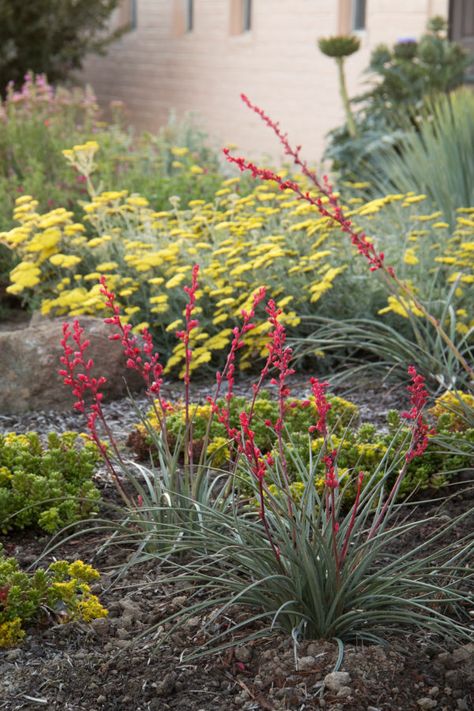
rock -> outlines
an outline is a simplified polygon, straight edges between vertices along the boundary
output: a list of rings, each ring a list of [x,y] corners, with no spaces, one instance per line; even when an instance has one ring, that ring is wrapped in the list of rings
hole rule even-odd
[[[234,654],[236,660],[244,663],[248,663],[251,659],[252,655],[252,648],[246,644],[235,649]]]
[[[350,696],[352,692],[351,688],[348,686],[341,686],[338,691],[337,694],[338,697],[346,698]]]
[[[428,697],[424,697],[419,699],[418,698],[417,703],[418,707],[424,710],[434,709],[437,705],[437,701],[432,698]]]
[[[98,618],[91,621],[91,625],[97,635],[104,637],[110,634],[112,625],[110,620],[107,618]]]
[[[452,654],[453,667],[461,664],[472,664],[474,661],[474,643],[469,643],[456,649]]]
[[[123,613],[127,614],[133,617],[137,617],[141,615],[141,609],[139,604],[132,601],[126,598],[123,599],[118,602],[119,607],[125,612]]]
[[[308,671],[314,668],[316,663],[316,660],[314,656],[303,656],[298,659],[298,671]]]
[[[316,642],[311,642],[308,646],[306,651],[308,656],[318,657],[325,656],[327,652],[325,652],[322,644],[314,643]]]
[[[62,410],[71,408],[74,400],[69,387],[64,385],[61,377],[56,372],[62,367],[59,359],[63,352],[60,343],[62,336],[62,318],[36,323],[20,330],[0,331],[0,411],[4,414],[16,414],[34,410]],[[115,399],[125,395],[127,391],[125,377],[130,389],[135,390],[143,385],[137,373],[126,368],[125,359],[120,342],[108,340],[113,330],[101,320],[91,317],[80,317],[80,324],[85,329],[84,337],[92,342],[86,352],[87,358],[93,358],[95,365],[93,375],[107,377],[107,382],[102,389],[107,399]]]
[[[346,687],[351,682],[351,678],[349,672],[331,672],[325,676],[324,681],[323,679],[324,686],[328,688],[329,690],[337,693],[342,687]]]

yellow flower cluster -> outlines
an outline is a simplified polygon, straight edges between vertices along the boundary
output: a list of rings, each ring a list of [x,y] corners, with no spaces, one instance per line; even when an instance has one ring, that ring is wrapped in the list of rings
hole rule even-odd
[[[84,218],[79,224],[65,208],[40,215],[34,197],[24,196],[17,200],[14,216],[20,225],[0,236],[21,260],[11,273],[9,291],[40,307],[43,315],[103,315],[103,302],[97,281],[105,274],[109,288],[115,291],[125,317],[137,331],[147,325],[162,335],[162,350],[169,354],[168,369],[183,365],[184,345],[174,339],[174,330],[182,328],[185,299],[182,288],[189,280],[193,262],[201,264],[197,314],[201,326],[192,332],[193,368],[198,368],[231,343],[232,328],[243,309],[250,309],[254,293],[261,285],[285,312],[284,321],[291,328],[299,327],[301,316],[317,313],[339,282],[339,290],[352,292],[352,285],[370,279],[364,261],[356,257],[349,240],[328,218],[320,216],[316,209],[269,185],[257,185],[248,196],[239,195],[239,177],[223,180],[213,202],[192,199],[185,210],[180,207],[180,198],[171,198],[170,210],[155,211],[144,197],[122,191],[104,191],[83,204]],[[346,211],[357,226],[380,236],[387,260],[402,271],[402,277],[413,280],[416,294],[420,284],[440,273],[443,288],[455,281],[462,297],[462,285],[473,281],[472,266],[474,222],[468,211],[460,212],[456,229],[450,236],[447,226],[439,227],[439,213],[415,214],[424,198],[411,193],[386,196],[365,204],[357,195],[347,201]],[[261,323],[247,335],[249,346],[242,355],[241,368],[249,367],[256,355],[265,353],[269,324]],[[75,148],[65,157],[77,163],[93,160],[97,144],[92,142]],[[391,296],[384,312],[419,315],[413,305]],[[401,237],[395,226],[402,212],[404,223],[412,227]],[[459,304],[459,328],[469,328],[469,320],[462,316],[465,305]],[[179,159],[185,149],[174,148],[174,157]],[[331,296],[331,302],[337,304],[337,296]],[[386,227],[394,224],[392,235]]]
[[[22,628],[22,622],[21,618],[17,617],[0,623],[0,649],[14,646],[21,642],[26,635],[26,633]]]

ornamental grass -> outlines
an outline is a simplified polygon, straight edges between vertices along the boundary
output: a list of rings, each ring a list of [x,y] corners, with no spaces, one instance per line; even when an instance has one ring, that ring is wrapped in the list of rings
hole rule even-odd
[[[141,373],[161,427],[156,441],[160,452],[159,466],[145,467],[128,463],[113,442],[107,449],[98,435],[100,422],[109,434],[103,412],[101,388],[105,378],[95,376],[79,323],[64,326],[62,377],[76,397],[75,409],[87,415],[88,428],[127,504],[127,513],[122,525],[115,528],[110,542],[131,545],[136,549],[128,565],[150,560],[159,563],[163,582],[177,585],[188,597],[188,606],[161,622],[155,638],[164,645],[170,630],[198,614],[201,618],[199,655],[217,651],[241,641],[281,631],[291,634],[296,644],[300,638],[337,638],[341,644],[350,640],[376,642],[408,630],[464,640],[470,639],[469,611],[472,601],[472,571],[473,534],[468,532],[446,542],[451,529],[464,527],[470,512],[448,522],[435,514],[419,521],[399,506],[399,493],[412,460],[424,457],[431,431],[424,414],[428,398],[424,378],[410,365],[409,409],[401,415],[408,425],[405,437],[393,440],[391,459],[386,452],[373,473],[355,470],[342,479],[339,469],[339,452],[328,423],[331,405],[326,396],[327,383],[311,377],[310,384],[316,414],[308,433],[308,460],[304,463],[285,438],[285,415],[294,369],[282,312],[271,298],[265,304],[269,334],[266,359],[252,389],[253,395],[247,407],[240,412],[238,427],[229,419],[238,357],[249,334],[256,328],[256,311],[266,299],[265,289],[258,290],[248,311],[243,310],[240,325],[235,327],[223,370],[217,373],[215,390],[208,400],[215,418],[224,426],[233,465],[225,472],[214,469],[206,458],[204,446],[198,457],[193,446],[190,365],[194,356],[191,335],[199,325],[195,314],[199,268],[194,266],[191,285],[186,287],[185,327],[176,334],[185,347],[185,423],[176,448],[171,452],[166,435],[166,421],[170,407],[162,392],[164,370],[147,329],[140,340],[123,321],[113,293],[102,278],[101,292],[111,316],[106,319],[113,329],[110,338],[122,342],[128,367]],[[276,453],[264,453],[255,442],[255,403],[267,380],[277,388],[278,412],[267,424],[276,437]],[[304,488],[297,497],[290,486],[290,460],[297,469]],[[343,507],[345,489],[353,480],[357,491],[350,507]],[[324,443],[315,457],[311,447],[310,434],[320,434]],[[396,549],[418,532],[420,541],[402,554]],[[242,498],[237,481],[243,476],[251,485],[251,494]],[[314,484],[320,463],[325,473],[321,492]],[[436,532],[428,538],[420,533],[427,524]],[[184,448],[184,462],[178,461],[177,451]],[[236,609],[240,609],[239,620],[232,622]]]

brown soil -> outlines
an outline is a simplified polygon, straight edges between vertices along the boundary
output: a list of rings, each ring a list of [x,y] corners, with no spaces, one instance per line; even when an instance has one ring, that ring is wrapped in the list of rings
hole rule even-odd
[[[0,652],[0,709],[6,710],[47,708],[56,711],[162,711],[180,709],[192,711],[239,710],[327,709],[333,711],[404,711],[426,709],[470,711],[474,703],[474,643],[461,646],[443,645],[428,636],[404,636],[391,639],[386,647],[345,645],[340,672],[348,672],[348,677],[327,677],[334,669],[338,654],[336,640],[300,642],[295,649],[292,639],[282,634],[242,645],[236,637],[233,647],[219,655],[186,662],[183,656],[199,650],[206,638],[201,617],[190,618],[160,649],[146,631],[175,611],[186,606],[187,596],[161,583],[157,565],[143,564],[131,569],[117,581],[111,572],[104,574],[96,590],[109,611],[109,617],[90,623],[50,624],[31,628],[22,647]],[[127,552],[112,548],[98,556],[94,555],[105,537],[91,531],[65,543],[44,558],[43,562],[56,558],[81,559],[91,562],[103,571],[124,562]],[[2,542],[10,555],[15,555],[25,568],[35,562],[50,540],[29,533],[6,536]],[[442,512],[450,517],[472,506],[472,499],[466,495],[450,498]],[[233,621],[244,619],[242,610],[230,610],[228,615]],[[421,506],[417,515],[426,516],[434,506],[428,503]],[[454,529],[452,536],[459,537],[464,531]],[[427,526],[421,537],[431,532]]]
[[[339,651],[335,640],[301,642],[295,647],[291,638],[281,634],[242,645],[236,637],[231,648],[218,655],[187,662],[186,655],[199,650],[206,639],[202,617],[191,618],[158,649],[147,631],[187,604],[187,595],[164,584],[157,565],[135,566],[117,581],[113,569],[127,559],[127,551],[112,548],[97,556],[97,552],[105,537],[98,532],[89,532],[63,544],[43,558],[43,563],[55,558],[80,559],[92,563],[104,573],[95,590],[109,611],[109,617],[89,623],[58,624],[51,618],[48,625],[31,627],[21,647],[0,651],[0,711],[44,708],[53,711],[165,711],[172,709],[187,711],[265,711],[325,709],[329,711],[418,711],[426,709],[441,711],[470,711],[474,706],[474,644],[453,645],[422,635],[393,636],[386,647],[346,645],[339,671],[347,675],[326,676],[334,671]],[[34,564],[51,540],[32,531],[0,538],[9,555],[15,555],[25,568]],[[356,399],[369,411],[377,400],[383,411],[394,405],[398,393],[377,393],[375,389]],[[472,507],[472,491],[448,498],[441,513],[449,518]],[[106,503],[119,503],[112,487],[100,478]],[[412,514],[422,517],[440,507],[426,502]],[[244,619],[242,610],[228,610],[228,617],[234,621]],[[417,543],[409,539],[402,543],[398,553]],[[431,534],[429,526],[417,534],[421,539]],[[467,531],[454,529],[450,535],[458,538]],[[379,423],[377,412],[371,418]],[[101,513],[110,515],[109,507]]]

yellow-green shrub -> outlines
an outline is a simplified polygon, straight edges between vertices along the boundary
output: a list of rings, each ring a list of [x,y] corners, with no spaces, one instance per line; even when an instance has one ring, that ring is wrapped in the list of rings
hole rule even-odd
[[[97,596],[92,594],[90,584],[98,580],[100,576],[97,570],[79,560],[70,563],[64,560],[54,562],[45,569],[41,568],[30,574],[21,571],[15,558],[7,558],[0,544],[0,648],[13,646],[22,641],[26,634],[25,625],[36,620],[52,618],[64,622],[75,620],[89,621],[106,616],[108,612],[101,604]]]
[[[104,274],[135,331],[147,324],[159,335],[162,353],[168,358],[168,370],[183,363],[184,345],[175,341],[174,332],[182,325],[184,298],[182,291],[194,262],[200,263],[199,328],[193,332],[194,359],[191,368],[198,368],[218,356],[231,340],[231,329],[243,308],[248,308],[255,290],[262,285],[285,311],[285,322],[294,332],[305,333],[302,316],[317,313],[343,318],[391,313],[405,317],[412,305],[391,294],[387,300],[383,285],[375,278],[369,280],[362,260],[354,259],[354,249],[333,223],[318,214],[314,207],[268,185],[258,185],[244,198],[239,192],[239,178],[224,180],[213,201],[193,200],[182,210],[177,196],[168,210],[155,211],[146,198],[123,190],[95,193],[91,180],[98,144],[90,142],[65,151],[67,157],[89,180],[92,199],[83,203],[84,217],[80,222],[74,221],[72,212],[62,208],[39,215],[36,200],[26,195],[18,199],[14,217],[20,225],[0,237],[21,260],[11,273],[10,293],[21,295],[29,305],[48,315],[102,315],[104,307],[97,280]],[[464,334],[473,324],[470,310],[473,275],[474,223],[470,208],[460,212],[453,235],[438,213],[423,214],[420,204],[425,196],[393,194],[364,204],[355,187],[347,201],[347,215],[381,245],[387,260],[395,266],[399,277],[412,285],[416,294],[428,300],[435,310],[455,283],[457,330]],[[242,368],[249,367],[256,355],[264,354],[268,324],[263,323],[248,334],[249,345],[240,362]]]
[[[21,529],[36,525],[51,534],[62,527],[88,516],[97,510],[100,494],[92,479],[100,456],[94,444],[73,431],[60,435],[51,433],[44,444],[37,433],[20,434],[8,433],[0,436],[0,531],[5,533],[12,529]]]

